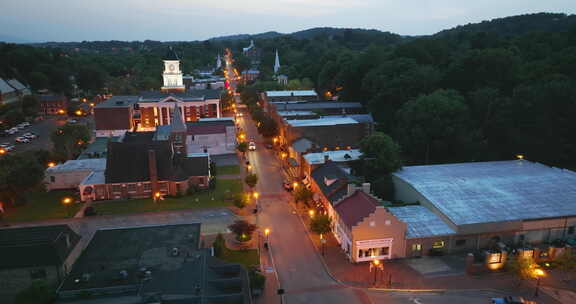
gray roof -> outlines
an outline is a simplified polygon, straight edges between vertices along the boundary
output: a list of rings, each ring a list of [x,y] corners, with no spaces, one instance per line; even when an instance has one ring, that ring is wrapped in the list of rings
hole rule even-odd
[[[420,166],[408,166],[393,174],[409,184],[429,201],[455,224],[459,225],[569,216],[576,216],[576,173],[568,170],[555,168],[524,160],[502,161]]]
[[[296,140],[292,143],[292,146],[297,152],[302,153],[307,151],[313,147],[314,143],[308,139],[303,137]]]
[[[319,102],[270,102],[276,106],[277,111],[287,111],[310,110],[333,109],[359,108],[362,108],[362,104],[354,102],[340,102],[323,101]]]
[[[328,151],[313,153],[308,153],[303,156],[309,164],[323,164],[325,161],[325,156],[328,156],[329,160],[336,162],[343,162],[352,161],[360,159],[362,152],[357,149],[352,149],[348,150],[342,150]]]
[[[293,127],[302,127],[325,126],[329,126],[347,124],[357,124],[358,122],[351,118],[337,116],[339,117],[324,117],[317,119],[290,120],[285,122]]]
[[[176,132],[186,132],[187,130],[180,108],[180,106],[176,106],[174,110],[173,119],[172,117],[171,124],[171,131]]]
[[[323,118],[334,117],[347,117],[355,120],[359,123],[374,123],[374,120],[371,114],[346,114],[344,115],[337,115],[323,116]]]
[[[62,164],[57,165],[46,169],[47,174],[59,172],[65,172],[82,170],[95,171],[104,171],[106,167],[106,158],[93,158],[91,159],[69,160]]]
[[[14,92],[15,90],[8,82],[3,79],[0,78],[0,92],[4,94],[11,93],[9,92]]]
[[[317,96],[317,93],[313,90],[293,90],[291,91],[266,91],[266,95],[269,97],[288,97],[292,96],[296,97],[309,96]]]
[[[26,86],[19,81],[15,79],[12,79],[7,81],[11,86],[17,90],[23,90],[27,89]]]
[[[95,106],[95,108],[111,108],[124,107],[128,107],[135,103],[139,101],[139,96],[122,96],[118,95],[120,96],[114,96]]]
[[[414,205],[416,206],[393,207],[388,209],[393,215],[403,222],[407,224],[406,238],[423,238],[428,237],[454,234],[456,232],[448,226],[441,218],[425,207]]]
[[[109,141],[116,142],[119,140],[119,137],[97,137],[79,156],[77,159],[100,158],[106,158],[107,146]]]

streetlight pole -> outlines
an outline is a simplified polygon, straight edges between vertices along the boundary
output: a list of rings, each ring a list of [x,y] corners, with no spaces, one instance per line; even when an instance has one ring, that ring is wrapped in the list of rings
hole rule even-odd
[[[545,272],[541,269],[540,268],[536,268],[534,271],[534,276],[536,276],[537,280],[536,288],[535,290],[534,297],[538,297],[539,293],[541,277],[545,276]]]

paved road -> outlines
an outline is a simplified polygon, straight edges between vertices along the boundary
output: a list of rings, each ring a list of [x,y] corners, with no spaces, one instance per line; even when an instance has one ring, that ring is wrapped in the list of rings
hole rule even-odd
[[[262,139],[258,134],[254,125],[247,114],[240,121],[241,127],[246,131],[249,138],[254,138],[257,146],[256,151],[247,152],[247,157],[252,165],[255,173],[260,177],[256,189],[260,194],[259,204],[260,208],[258,223],[260,227],[270,229],[270,244],[281,288],[285,289],[285,303],[370,303],[363,290],[350,289],[338,284],[331,279],[324,267],[305,231],[297,215],[293,213],[288,201],[290,197],[282,188],[283,175],[279,164],[272,152],[264,147]]]

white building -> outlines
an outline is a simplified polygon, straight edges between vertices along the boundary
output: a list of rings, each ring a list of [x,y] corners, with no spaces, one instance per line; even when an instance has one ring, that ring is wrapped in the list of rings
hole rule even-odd
[[[45,178],[46,187],[48,191],[62,189],[76,189],[85,178],[93,172],[104,172],[106,168],[106,158],[97,158],[93,159],[69,160],[64,163],[46,169]]]

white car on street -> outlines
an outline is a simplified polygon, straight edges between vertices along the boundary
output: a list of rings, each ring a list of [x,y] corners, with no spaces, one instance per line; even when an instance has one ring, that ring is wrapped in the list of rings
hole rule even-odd
[[[254,142],[252,141],[251,141],[248,146],[248,148],[250,151],[254,151],[256,150],[256,146]]]
[[[17,137],[15,140],[16,143],[29,143],[30,141],[31,140],[25,137]]]

